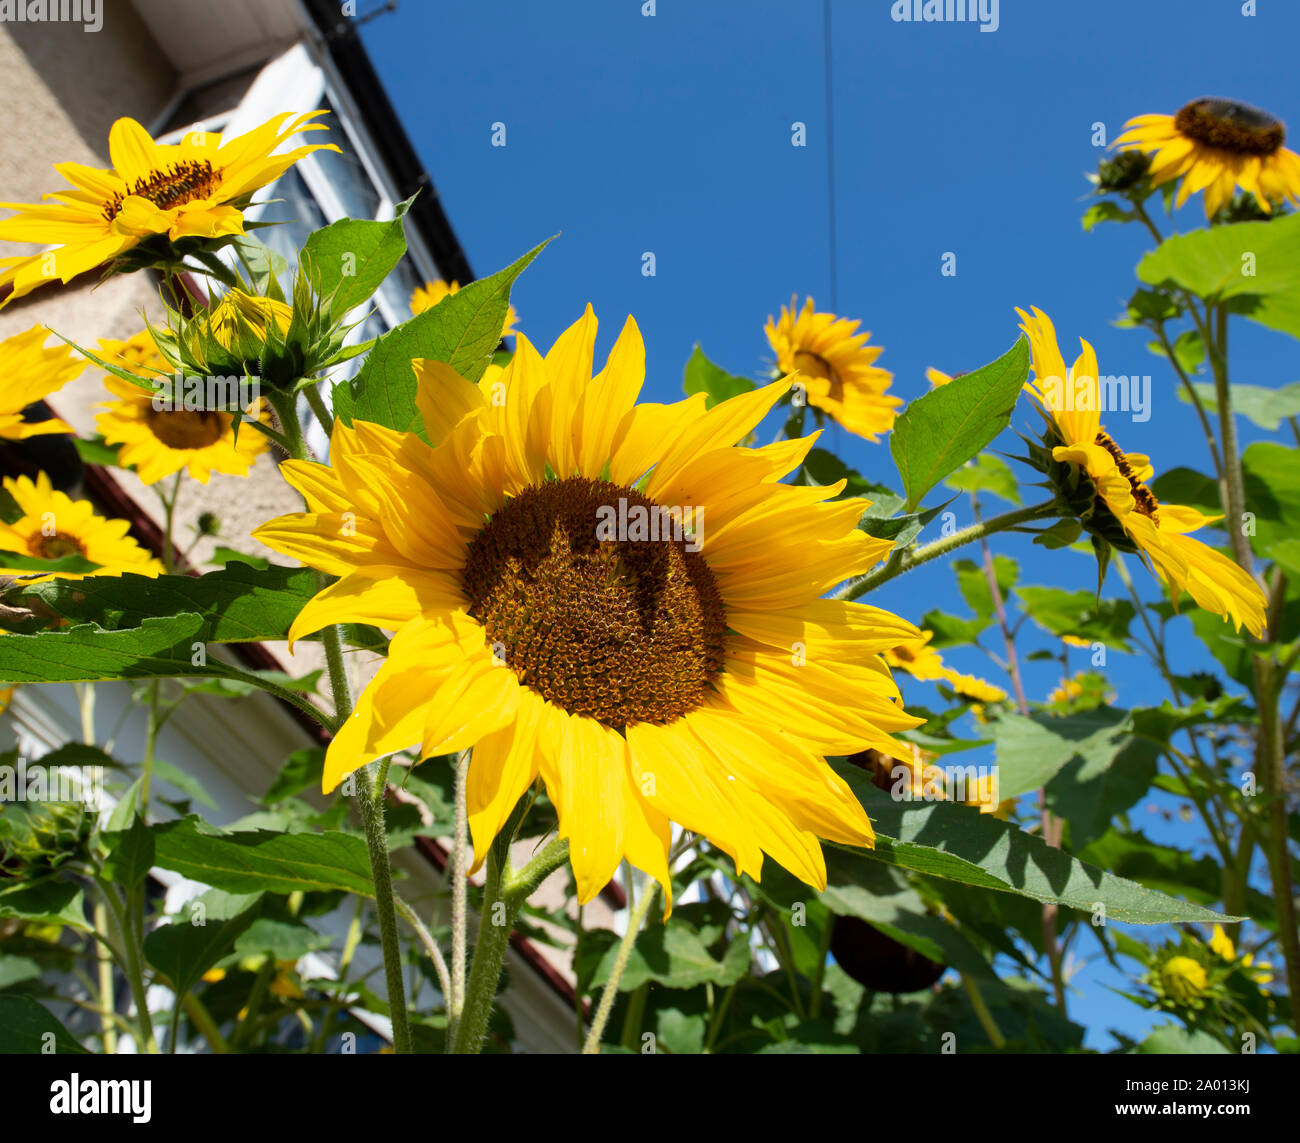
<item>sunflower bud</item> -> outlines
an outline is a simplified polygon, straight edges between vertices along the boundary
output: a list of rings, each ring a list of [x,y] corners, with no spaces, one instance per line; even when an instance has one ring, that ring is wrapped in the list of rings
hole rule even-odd
[[[1146,179],[1150,169],[1150,156],[1140,151],[1123,151],[1111,158],[1103,158],[1099,163],[1095,181],[1098,194],[1115,193],[1124,193],[1132,190]]]
[[[93,824],[93,815],[88,813],[82,803],[74,801],[22,801],[0,803],[0,861],[7,865],[16,864],[38,874],[54,870],[66,863],[86,855],[86,846]]]
[[[169,329],[153,331],[160,349],[172,365],[188,374],[253,377],[272,392],[292,393],[306,380],[332,366],[349,330],[313,292],[301,269],[295,277],[292,301],[287,300],[273,274],[259,280],[266,288],[265,294],[246,283],[228,290],[210,310],[200,310],[189,317],[168,308]]]

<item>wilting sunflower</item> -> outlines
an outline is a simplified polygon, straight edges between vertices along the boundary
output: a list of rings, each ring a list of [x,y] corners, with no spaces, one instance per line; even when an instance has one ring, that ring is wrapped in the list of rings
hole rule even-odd
[[[934,635],[933,631],[921,631],[919,637],[887,649],[884,653],[885,662],[894,669],[900,669],[923,681],[945,681],[951,685],[955,692],[981,703],[991,703],[1003,701],[1007,696],[1005,691],[977,677],[963,674],[945,665],[941,656],[929,644]]]
[[[882,347],[867,345],[870,333],[856,334],[860,322],[815,311],[813,298],[809,297],[796,317],[797,294],[775,323],[770,316],[764,330],[783,374],[798,373],[810,404],[831,416],[848,430],[871,441],[892,428],[901,399],[886,395],[893,374],[874,365]]]
[[[133,466],[142,482],[151,485],[182,469],[206,485],[213,471],[245,477],[256,459],[269,446],[266,438],[250,425],[243,425],[236,440],[230,412],[209,409],[155,408],[155,389],[146,389],[111,374],[105,374],[105,385],[118,400],[103,403],[95,423],[109,445],[120,445],[119,464]],[[152,383],[171,376],[171,369],[159,351],[151,333],[146,329],[126,341],[100,340],[104,358]],[[258,418],[268,423],[269,414],[259,405]]]
[[[1175,115],[1150,114],[1138,116],[1124,124],[1128,129],[1113,145],[1152,154],[1149,176],[1154,186],[1182,177],[1175,204],[1180,208],[1193,193],[1204,189],[1207,219],[1232,200],[1235,186],[1253,194],[1261,210],[1270,212],[1274,203],[1300,201],[1300,155],[1284,147],[1285,126],[1272,115],[1244,104],[1225,99],[1201,98],[1184,105]]]
[[[440,302],[446,297],[458,293],[460,289],[459,283],[455,280],[448,282],[441,280],[427,282],[413,291],[409,304],[413,315],[424,312]],[[507,315],[501,333],[502,338],[516,333],[515,326],[518,320],[517,314],[513,305],[508,303]]]
[[[48,475],[41,472],[34,483],[29,477],[4,478],[3,486],[24,512],[13,524],[0,523],[0,552],[10,552],[39,559],[56,560],[77,556],[102,566],[92,573],[58,572],[58,579],[80,579],[87,575],[118,575],[127,571],[154,577],[163,572],[163,565],[127,535],[130,526],[128,521],[97,516],[90,501],[74,501],[64,493],[54,489]],[[2,568],[3,573],[22,576],[32,575],[30,569]],[[30,581],[36,583],[53,576],[38,576]]]
[[[1067,373],[1050,318],[1034,306],[1032,316],[1017,308],[1030,343],[1035,380],[1025,386],[1037,397],[1047,420],[1051,459],[1087,479],[1090,503],[1081,511],[1082,523],[1104,543],[1139,554],[1162,581],[1190,594],[1200,607],[1225,617],[1237,628],[1244,624],[1257,637],[1262,636],[1265,619],[1265,599],[1261,588],[1236,563],[1187,534],[1219,519],[1185,506],[1159,503],[1147,485],[1154,472],[1147,455],[1124,452],[1099,423],[1100,388],[1097,358],[1091,344],[1081,339],[1082,353]]]
[[[212,239],[245,232],[242,211],[255,191],[272,182],[304,155],[321,148],[338,150],[334,144],[306,144],[276,155],[271,152],[297,134],[326,127],[309,121],[325,111],[301,115],[281,114],[246,134],[225,140],[219,132],[189,132],[178,144],[157,144],[139,123],[129,118],[118,119],[110,129],[109,148],[113,169],[102,170],[69,161],[55,168],[73,187],[47,194],[42,204],[0,203],[20,213],[0,222],[0,240],[54,246],[52,251],[0,259],[0,290],[12,283],[13,292],[0,306],[53,278],[66,282],[81,273],[107,263],[154,236],[164,235],[172,242],[188,238]]]
[[[40,325],[0,342],[0,376],[4,377],[0,391],[0,438],[17,440],[44,434],[73,432],[72,427],[58,417],[42,421],[25,421],[21,413],[29,405],[46,397],[80,374],[86,365],[64,342],[47,347],[48,330]]]
[[[636,404],[645,373],[640,331],[630,317],[601,372],[592,377],[596,320],[589,308],[543,358],[521,334],[497,400],[438,362],[417,362],[418,402],[430,442],[361,421],[334,426],[329,466],[290,460],[281,470],[307,501],[307,512],[278,518],[253,532],[265,545],[342,578],[308,603],[289,631],[294,640],[333,622],[367,622],[396,632],[385,663],[328,749],[323,789],[374,758],[419,744],[425,758],[473,746],[466,797],[478,863],[518,800],[540,775],[555,806],[583,903],[604,887],[623,857],[670,889],[667,861],[671,821],[710,839],[757,879],[766,853],[812,886],[826,884],[819,838],[870,846],[874,834],[861,806],[824,759],[872,747],[901,752],[890,732],[914,726],[878,653],[918,634],[913,626],[875,607],[821,598],[831,587],[879,561],[892,546],[857,529],[863,503],[832,500],[843,488],[780,484],[804,459],[816,438],[737,448],[789,387],[782,381],[706,408],[703,393],[672,405]]]

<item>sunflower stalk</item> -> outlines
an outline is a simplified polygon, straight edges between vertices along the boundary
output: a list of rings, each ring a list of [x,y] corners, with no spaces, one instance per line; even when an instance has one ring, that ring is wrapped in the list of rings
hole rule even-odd
[[[978,541],[989,535],[1016,528],[1023,524],[1058,513],[1058,501],[1054,499],[1009,512],[988,521],[982,521],[925,545],[914,548],[897,558],[892,558],[876,570],[849,582],[832,594],[835,599],[856,599],[900,575],[969,543]]]
[[[1284,743],[1281,735],[1280,702],[1286,670],[1277,671],[1271,652],[1251,655],[1259,715],[1255,762],[1267,807],[1268,827],[1265,843],[1293,1023],[1300,1027],[1300,945],[1290,868],[1288,817],[1285,795]],[[1207,310],[1203,330],[1214,379],[1224,466],[1228,531],[1236,561],[1249,574],[1254,574],[1253,553],[1243,527],[1246,509],[1243,472],[1228,370],[1228,310],[1225,304]],[[1274,609],[1270,607],[1265,639],[1271,643],[1275,637]]]
[[[613,965],[583,1047],[583,1054],[599,1054],[601,1040],[633,948],[652,904],[657,896],[658,884],[652,881],[647,885],[628,918],[627,927],[622,939]]]
[[[551,842],[524,867],[516,872],[509,863],[508,844],[493,844],[488,853],[486,881],[474,954],[464,995],[463,1009],[453,1038],[449,1037],[449,1050],[455,1054],[478,1054],[485,1038],[510,936],[523,904],[548,876],[568,860],[568,842],[557,838]]]
[[[398,934],[388,841],[384,816],[385,768],[373,763],[363,769],[357,788],[356,797],[365,833],[375,896],[395,1051],[402,1055],[412,1050],[402,967],[401,947]],[[330,625],[322,633],[334,705],[336,726],[341,726],[352,713],[351,691],[343,656],[342,630],[336,625]],[[290,446],[290,455],[295,459],[308,459],[308,453],[293,395],[273,392],[269,398]]]

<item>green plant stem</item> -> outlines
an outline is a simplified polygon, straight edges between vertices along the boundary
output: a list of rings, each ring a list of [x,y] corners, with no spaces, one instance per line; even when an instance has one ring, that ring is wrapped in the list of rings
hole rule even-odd
[[[398,936],[383,801],[386,784],[376,782],[378,767],[375,762],[362,769],[356,794],[366,838],[374,886],[395,1052],[402,1054],[411,1052],[411,1042],[402,971],[401,947]]]
[[[1285,763],[1279,707],[1286,672],[1276,675],[1272,653],[1255,653],[1251,656],[1259,717],[1255,765],[1266,801],[1269,825],[1265,845],[1276,912],[1278,935],[1284,958],[1293,1027],[1300,1029],[1300,935],[1297,925],[1291,874],[1288,821],[1285,792]],[[1228,373],[1228,311],[1225,304],[1208,309],[1204,337],[1208,337],[1209,315],[1213,315],[1214,337],[1208,340],[1208,353],[1213,371],[1225,470],[1227,525],[1237,563],[1249,574],[1254,575],[1253,553],[1242,527],[1245,514],[1244,480]],[[1276,638],[1276,630],[1265,630],[1265,639]]]
[[[95,943],[95,950],[100,1008],[104,1011],[101,1017],[102,1034],[105,1054],[111,1055],[117,1052],[117,1038],[114,1020],[115,1010],[114,997],[113,964],[111,953],[103,943]],[[93,922],[96,934],[108,938],[108,916],[105,904],[101,901],[95,903],[93,909]]]
[[[1164,322],[1156,322],[1154,328],[1167,357],[1178,376],[1197,414],[1204,432],[1215,469],[1217,478],[1221,483],[1224,478],[1224,470],[1216,439],[1203,403],[1193,384],[1176,357],[1164,326]]]
[[[1012,682],[1020,715],[1027,718],[1030,711],[1016,652],[1014,635],[1009,625],[1004,601],[996,573],[996,564],[985,533],[979,536],[985,575],[1003,642],[1007,670]],[[1062,972],[1063,958],[1057,931],[1058,906],[1046,901],[1040,909],[1044,948],[1047,954],[1055,1002],[1062,1013],[1066,1012],[1066,992]],[[1044,842],[1055,848],[1060,848],[1060,825],[1047,807],[1046,790],[1038,790],[1041,830]],[[972,508],[978,524],[981,520],[977,496],[972,494]]]
[[[239,288],[241,284],[238,278],[220,259],[215,253],[204,251],[196,252],[194,256],[204,267],[202,273],[230,289]],[[185,266],[186,270],[192,269]]]
[[[456,1054],[476,1054],[482,1049],[513,925],[525,901],[550,874],[568,859],[567,841],[555,839],[517,873],[510,868],[507,845],[500,839],[489,849],[484,897],[473,958],[464,995],[464,1002],[453,1040],[449,1036],[449,1050]]]
[[[450,979],[447,966],[441,951],[432,935],[411,906],[399,896],[395,896],[394,900],[397,911],[410,925],[425,948],[435,969],[444,997],[450,992]]]
[[[467,816],[466,785],[471,752],[467,750],[459,753],[456,762],[454,785],[454,814],[453,845],[449,870],[452,892],[452,941],[451,990],[447,1000],[448,1022],[448,1043],[453,1044],[463,1008],[466,985],[468,904]]]
[[[982,521],[925,545],[916,548],[896,559],[892,558],[876,570],[847,583],[831,594],[834,599],[855,599],[904,573],[967,544],[996,533],[1012,529],[1024,523],[1050,515],[1059,513],[1056,499],[1008,512],[989,521]]]
[[[599,1054],[601,1040],[618,992],[620,983],[636,941],[649,910],[657,895],[658,883],[652,881],[647,885],[635,907],[629,913],[626,930],[619,947],[615,961],[587,1035],[582,1054]]]
[[[969,998],[977,1019],[988,1036],[991,1044],[996,1049],[1006,1048],[1006,1040],[997,1025],[975,981],[969,975],[961,974],[962,984]]]
[[[327,438],[332,435],[334,420],[332,415],[326,404],[317,384],[313,382],[305,386],[302,391],[309,405],[321,426]]]
[[[128,980],[135,1005],[140,1046],[146,1054],[157,1054],[158,1050],[148,1006],[139,946],[133,926],[111,883],[96,876],[95,881],[101,891],[111,922],[115,928],[116,946],[121,952],[120,964]]]
[[[182,1004],[193,1025],[207,1041],[214,1054],[225,1054],[229,1052],[229,1045],[222,1035],[218,1026],[206,1007],[198,997],[189,992],[183,999]]]

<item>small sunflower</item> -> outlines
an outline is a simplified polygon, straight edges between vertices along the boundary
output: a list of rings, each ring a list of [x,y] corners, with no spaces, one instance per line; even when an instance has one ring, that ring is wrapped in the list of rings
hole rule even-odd
[[[467,784],[469,820],[478,864],[518,800],[539,776],[557,809],[582,903],[601,891],[624,858],[669,889],[670,821],[710,839],[757,879],[766,853],[810,885],[825,887],[825,865],[818,838],[865,847],[874,835],[861,805],[824,759],[870,748],[901,752],[890,732],[915,726],[878,654],[918,633],[912,625],[875,607],[821,598],[831,587],[878,562],[892,546],[857,529],[862,502],[831,500],[844,488],[781,484],[803,461],[816,436],[755,448],[738,447],[790,386],[785,380],[706,408],[703,393],[671,405],[636,403],[645,374],[642,336],[630,317],[603,368],[592,376],[596,321],[590,307],[542,358],[523,334],[492,395],[439,362],[416,362],[417,399],[429,441],[358,420],[333,429],[329,465],[287,460],[281,471],[307,502],[307,511],[274,520],[253,532],[266,546],[341,578],[309,602],[291,627],[291,640],[338,622],[367,622],[395,632],[388,658],[329,747],[323,777],[325,792],[374,758],[419,744],[425,758],[474,747]]]
[[[1200,98],[1185,105],[1175,115],[1151,114],[1139,116],[1125,123],[1128,130],[1114,142],[1117,147],[1152,154],[1149,176],[1154,186],[1182,177],[1175,204],[1180,208],[1193,193],[1204,189],[1206,214],[1209,219],[1232,198],[1235,186],[1251,193],[1266,214],[1279,202],[1300,202],[1300,155],[1284,147],[1285,126],[1270,114],[1238,102],[1214,98]]]
[[[106,388],[119,400],[103,403],[95,423],[109,445],[120,445],[119,462],[124,466],[133,466],[144,484],[153,484],[183,469],[206,485],[213,471],[238,476],[247,476],[254,461],[269,446],[266,438],[250,426],[244,426],[236,439],[229,411],[154,408],[155,390],[143,388],[109,373],[104,379]],[[146,329],[124,341],[100,340],[104,358],[152,383],[171,374],[170,367],[159,351],[151,333]],[[257,414],[264,423],[269,422],[269,413],[262,407]]]
[[[898,407],[904,402],[885,393],[892,382],[892,374],[874,365],[882,347],[867,345],[870,333],[856,334],[860,322],[815,311],[813,298],[807,298],[802,310],[797,313],[797,294],[788,309],[782,306],[779,320],[769,319],[764,331],[777,358],[778,369],[785,374],[798,373],[809,403],[829,415],[852,433],[873,441],[892,428]]]
[[[1239,958],[1234,944],[1221,925],[1216,923],[1212,929],[1212,935],[1208,945],[1209,949],[1223,960],[1245,972],[1252,980],[1261,985],[1269,983],[1273,980],[1272,965],[1266,961],[1255,965],[1253,954],[1244,954]]]
[[[47,194],[42,204],[0,203],[18,213],[0,222],[0,240],[56,247],[52,251],[0,259],[0,290],[12,283],[13,291],[0,307],[51,279],[67,282],[77,275],[108,263],[159,235],[171,242],[192,238],[211,239],[244,233],[243,209],[257,190],[273,181],[303,156],[321,148],[338,150],[334,144],[306,144],[276,155],[275,149],[297,134],[326,127],[310,121],[324,111],[301,115],[281,114],[246,134],[225,140],[220,133],[194,131],[175,144],[158,144],[136,120],[122,117],[113,124],[108,139],[112,169],[102,170],[68,161],[55,168],[73,187]]]
[[[447,297],[458,293],[460,289],[459,283],[455,280],[448,282],[441,280],[427,282],[413,291],[409,303],[412,314],[416,315],[429,309]],[[507,315],[501,333],[501,337],[511,336],[516,333],[515,327],[518,321],[516,310],[512,304],[508,304]]]
[[[95,514],[93,505],[88,501],[74,501],[62,492],[54,489],[48,475],[41,472],[34,483],[29,477],[4,478],[3,486],[24,512],[13,524],[0,523],[0,550],[40,559],[55,560],[78,556],[101,566],[95,572],[58,572],[58,579],[79,579],[89,575],[118,575],[127,571],[154,577],[164,570],[162,564],[128,536],[129,521],[103,518]],[[31,571],[20,569],[0,569],[5,574],[28,576]],[[27,582],[37,582],[56,577],[47,574]]]
[[[1089,503],[1080,510],[1083,524],[1104,544],[1139,554],[1162,582],[1189,593],[1200,607],[1215,613],[1261,638],[1265,619],[1263,592],[1249,575],[1234,562],[1187,534],[1219,519],[1185,506],[1158,503],[1147,484],[1155,472],[1146,455],[1125,453],[1100,424],[1100,385],[1097,359],[1091,344],[1081,339],[1082,353],[1067,373],[1050,318],[1034,306],[1032,316],[1017,308],[1030,343],[1035,380],[1026,386],[1038,400],[1049,425],[1050,458],[1059,466],[1068,466],[1072,475],[1087,478]]]
[[[921,681],[945,681],[959,694],[983,704],[1003,701],[1008,696],[1004,690],[974,676],[965,675],[945,665],[941,656],[929,644],[934,635],[933,631],[922,631],[919,639],[914,639],[886,650],[883,657],[890,668],[901,669]]]
[[[4,379],[0,394],[0,438],[18,440],[38,435],[73,432],[72,427],[58,417],[42,421],[24,421],[21,413],[29,405],[43,399],[80,374],[86,365],[65,343],[47,347],[48,330],[40,325],[0,341],[0,366]]]

